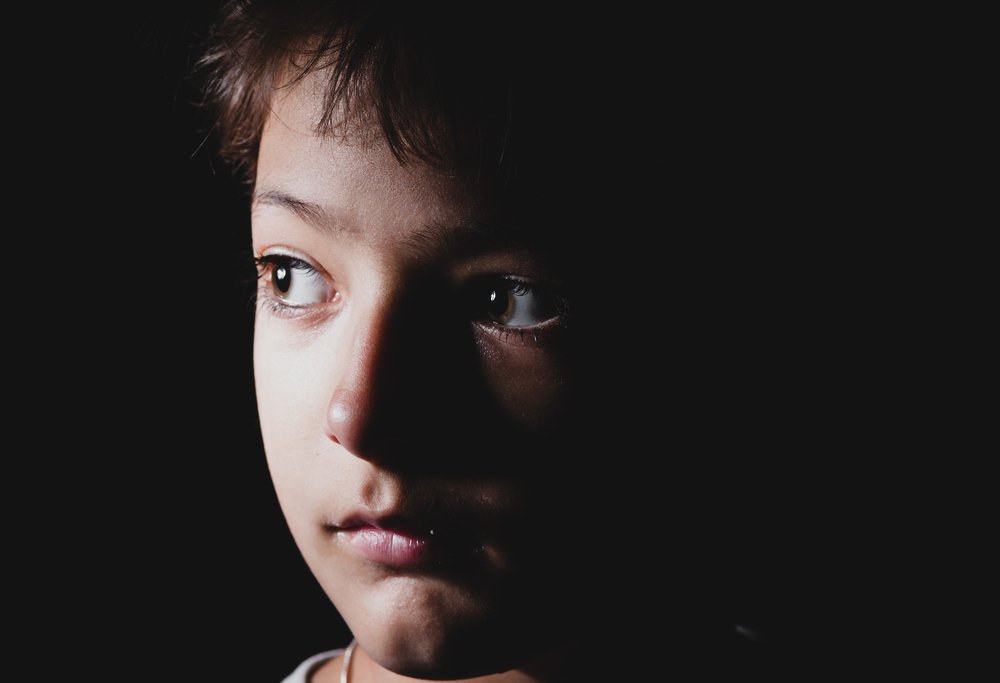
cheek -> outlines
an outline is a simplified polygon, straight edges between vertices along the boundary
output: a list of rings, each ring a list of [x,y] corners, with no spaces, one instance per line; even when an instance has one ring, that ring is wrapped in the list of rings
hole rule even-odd
[[[486,354],[484,378],[496,400],[505,414],[514,419],[519,426],[532,431],[543,431],[555,422],[567,410],[569,394],[565,381],[566,369],[564,361],[549,349],[538,347],[513,347],[505,348],[494,345]]]
[[[323,358],[312,347],[291,345],[281,331],[282,322],[259,316],[254,341],[254,362],[256,391],[261,430],[269,468],[280,498],[285,499],[303,486],[309,459],[319,452],[325,438],[324,427],[328,397],[326,388],[320,380],[324,375]]]

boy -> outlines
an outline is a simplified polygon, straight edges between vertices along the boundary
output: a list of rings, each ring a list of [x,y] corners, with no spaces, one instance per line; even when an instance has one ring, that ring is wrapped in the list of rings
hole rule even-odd
[[[636,388],[636,370],[656,376],[661,357],[658,299],[664,260],[676,257],[676,236],[659,253],[651,241],[643,262],[634,239],[659,228],[663,178],[644,169],[669,152],[652,144],[665,134],[660,110],[642,96],[658,72],[642,49],[641,36],[594,16],[589,25],[519,13],[507,5],[476,9],[409,3],[256,1],[229,4],[205,63],[213,75],[209,92],[218,112],[224,153],[245,171],[252,188],[253,244],[259,275],[254,370],[267,459],[283,511],[301,553],[356,637],[349,647],[308,659],[287,681],[378,681],[409,678],[536,682],[625,679],[626,671],[678,670],[727,639],[699,641],[684,605],[712,611],[698,596],[696,572],[649,562],[649,556],[682,554],[691,523],[647,526],[654,517],[691,514],[696,495],[652,489],[643,461],[662,450],[657,404],[621,400]],[[642,604],[656,641],[672,639],[669,658],[645,649],[646,624],[619,608]],[[686,594],[660,615],[666,575],[685,586]],[[654,540],[667,527],[670,542]]]

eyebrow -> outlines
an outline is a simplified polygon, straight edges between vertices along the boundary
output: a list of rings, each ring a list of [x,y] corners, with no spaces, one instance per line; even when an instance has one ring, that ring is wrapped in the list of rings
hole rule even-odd
[[[265,206],[273,206],[288,210],[313,227],[324,233],[336,232],[358,233],[356,229],[342,221],[335,220],[321,205],[300,199],[281,191],[275,190],[254,191],[252,199],[252,207]]]
[[[450,224],[435,222],[423,225],[420,229],[405,235],[402,239],[402,244],[410,254],[432,256],[436,254],[446,253],[456,255],[467,255],[474,252],[507,245],[512,241],[512,236],[498,225],[474,220],[469,220],[456,224]]]
[[[471,219],[454,224],[435,222],[423,225],[417,230],[403,236],[398,246],[412,255],[434,255],[444,253],[463,255],[480,250],[505,246],[518,241],[514,232],[497,224]],[[255,191],[252,198],[252,206],[274,206],[292,212],[310,226],[325,234],[348,234],[360,237],[362,233],[354,225],[336,218],[321,205],[298,198],[282,191],[265,189],[261,191]]]

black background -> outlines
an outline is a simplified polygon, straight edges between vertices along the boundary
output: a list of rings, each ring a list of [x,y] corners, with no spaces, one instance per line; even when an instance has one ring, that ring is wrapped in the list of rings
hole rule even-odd
[[[257,426],[251,362],[253,276],[246,188],[215,157],[217,147],[193,71],[218,2],[186,2],[136,4],[123,11],[87,8],[20,23],[44,58],[21,53],[13,77],[24,124],[8,141],[18,153],[17,204],[29,207],[30,224],[10,235],[27,268],[46,272],[27,298],[34,302],[22,318],[26,380],[15,428],[27,432],[30,522],[15,524],[27,547],[15,557],[23,572],[24,636],[53,675],[103,674],[111,680],[214,680],[279,681],[308,655],[348,643],[349,634],[295,549],[271,487]]]
[[[252,314],[246,190],[214,156],[215,143],[191,73],[216,4],[190,1],[158,4],[107,16],[60,14],[56,33],[44,21],[26,22],[38,50],[54,57],[44,67],[29,49],[12,58],[11,90],[18,94],[9,141],[20,165],[12,199],[30,209],[28,226],[9,230],[12,241],[29,238],[10,266],[18,298],[29,303],[16,341],[34,354],[23,390],[33,481],[25,552],[17,556],[28,581],[25,630],[70,671],[100,670],[129,681],[136,670],[155,680],[279,680],[307,655],[346,644],[349,635],[294,548],[272,491],[257,430],[251,367]],[[667,78],[665,89],[695,112],[683,114],[647,102],[640,121],[685,162],[640,190],[670,198],[659,209],[683,215],[687,228],[699,232],[682,255],[639,249],[636,261],[602,266],[602,281],[638,277],[646,293],[620,314],[630,323],[659,305],[683,336],[633,333],[631,355],[656,359],[640,376],[654,390],[629,418],[647,438],[630,466],[670,456],[663,444],[674,435],[658,426],[683,403],[685,452],[703,458],[696,472],[712,481],[712,505],[699,505],[688,534],[710,529],[720,600],[711,610],[809,649],[824,639],[839,653],[857,647],[885,606],[861,598],[881,591],[880,563],[894,518],[875,505],[893,476],[879,456],[886,441],[869,436],[879,429],[892,370],[870,373],[884,355],[875,332],[884,303],[858,291],[870,284],[866,263],[880,257],[882,245],[850,230],[859,205],[844,198],[875,187],[877,154],[861,177],[842,172],[858,142],[855,110],[827,88],[790,95],[789,84],[817,81],[837,86],[821,54],[804,59],[809,33],[796,42],[682,40],[666,54],[683,78]],[[651,604],[672,589],[656,583],[663,565],[647,562]],[[638,521],[659,529],[655,510],[643,510]],[[55,291],[31,289],[32,277],[44,279]],[[675,379],[691,394],[670,395]],[[614,639],[617,624],[594,640]],[[684,486],[667,481],[668,494]]]
[[[138,42],[137,59],[131,62],[121,110],[131,164],[123,181],[137,222],[129,243],[142,270],[157,274],[141,283],[153,305],[138,314],[136,337],[128,343],[150,350],[152,373],[140,372],[125,386],[150,403],[153,413],[140,406],[136,420],[150,437],[146,449],[171,462],[160,469],[145,462],[135,470],[139,483],[145,478],[155,495],[148,499],[141,483],[132,490],[146,520],[140,565],[129,574],[137,594],[153,596],[153,608],[167,615],[187,617],[176,637],[183,670],[190,671],[202,652],[223,680],[279,680],[306,656],[348,643],[348,632],[296,551],[274,497],[257,431],[251,364],[253,269],[250,265],[247,189],[218,160],[208,115],[198,107],[199,81],[191,76],[210,14],[200,2],[185,8],[164,4],[132,38]],[[174,395],[168,400],[156,395],[159,385]],[[139,622],[155,614],[140,605]]]

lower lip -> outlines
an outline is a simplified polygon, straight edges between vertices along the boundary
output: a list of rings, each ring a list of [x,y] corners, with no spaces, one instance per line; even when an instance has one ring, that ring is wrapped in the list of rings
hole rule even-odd
[[[364,526],[341,531],[350,547],[368,560],[385,565],[399,567],[408,567],[426,564],[429,560],[431,547],[428,539],[370,526]]]

